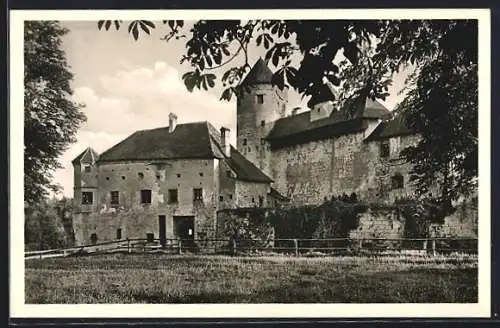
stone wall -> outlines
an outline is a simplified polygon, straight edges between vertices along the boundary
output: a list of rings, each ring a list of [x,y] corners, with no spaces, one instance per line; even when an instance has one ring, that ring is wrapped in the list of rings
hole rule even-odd
[[[208,159],[206,160],[175,160],[158,163],[135,162],[109,163],[99,165],[98,183],[99,187],[94,196],[95,203],[87,206],[75,204],[74,226],[76,243],[80,245],[89,243],[91,234],[96,233],[99,241],[116,240],[117,229],[121,229],[122,238],[146,238],[147,233],[154,233],[155,238],[159,238],[159,215],[166,215],[166,238],[173,238],[173,216],[195,216],[195,238],[210,238],[214,236],[216,223],[215,218],[218,203],[218,195],[216,181],[218,177],[215,173],[216,161]],[[142,189],[151,190],[151,204],[141,204],[141,193]],[[193,188],[201,188],[203,192],[203,201],[193,201]],[[178,199],[177,203],[169,203],[169,189],[177,189]],[[119,191],[119,204],[111,204],[111,191]]]
[[[268,199],[267,195],[269,191],[269,185],[266,183],[261,183],[242,181],[236,181],[235,190],[235,195],[236,193],[238,207],[268,207]]]
[[[281,193],[290,198],[294,204],[319,204],[326,198],[343,194],[357,193],[358,198],[368,203],[382,201],[392,203],[396,198],[413,195],[413,188],[409,182],[409,175],[410,165],[399,158],[399,152],[404,148],[418,141],[418,136],[400,136],[388,139],[390,144],[391,154],[387,159],[380,157],[380,141],[364,142],[368,131],[325,140],[321,140],[279,149],[273,151],[271,162],[271,175],[275,181],[273,186]],[[402,174],[404,181],[404,188],[392,188],[392,177],[397,173]],[[369,130],[373,130],[372,126],[368,125]]]

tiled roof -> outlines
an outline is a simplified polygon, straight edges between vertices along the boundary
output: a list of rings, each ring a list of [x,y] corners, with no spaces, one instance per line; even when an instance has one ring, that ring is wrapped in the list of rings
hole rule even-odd
[[[337,111],[333,111],[329,117],[312,121],[310,120],[311,111],[309,111],[283,118],[277,121],[267,137],[271,142],[285,138],[295,138],[297,141],[304,138],[296,138],[298,135],[309,134],[311,138],[305,138],[310,141],[323,134],[325,137],[358,132],[364,130],[363,119],[385,118],[390,115],[390,111],[377,101],[368,100],[363,101],[359,98],[346,104],[343,109]],[[318,130],[328,130],[328,134],[320,133],[312,133]]]
[[[227,163],[233,170],[237,174],[237,179],[243,181],[255,182],[270,183],[274,181],[264,173],[257,167],[247,159],[239,152],[235,148],[231,147],[231,152],[230,157],[225,159]]]
[[[100,156],[99,162],[109,162],[133,160],[156,160],[179,159],[216,158],[226,161],[236,174],[238,180],[256,182],[270,183],[272,180],[234,148],[231,147],[230,158],[224,155],[221,145],[221,137],[219,131],[208,122],[195,122],[197,123],[178,124],[173,132],[169,133],[168,127],[139,131],[133,134],[121,142],[109,149]]]
[[[87,163],[91,164],[97,161],[99,157],[98,153],[93,149],[90,147],[88,147],[72,161],[72,164]]]
[[[224,158],[218,147],[214,147],[212,138],[210,136],[211,129],[208,122],[195,122],[197,123],[178,124],[171,134],[168,127],[137,131],[122,141],[101,154],[99,158],[99,162],[119,161],[130,160],[150,160],[173,159],[208,158]]]
[[[412,134],[416,133],[405,123],[405,117],[403,114],[399,114],[385,121],[381,122],[369,136],[364,141],[371,141],[385,139],[392,137]]]
[[[273,72],[270,70],[261,57],[255,64],[247,75],[244,79],[241,85],[249,85],[263,83],[271,83],[272,81]]]

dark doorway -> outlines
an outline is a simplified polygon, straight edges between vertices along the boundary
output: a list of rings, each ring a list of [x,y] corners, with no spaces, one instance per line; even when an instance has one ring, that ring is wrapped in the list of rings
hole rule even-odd
[[[166,219],[165,215],[159,215],[159,235],[160,243],[162,247],[165,247],[166,243]]]
[[[182,248],[188,250],[193,251],[195,243],[194,242],[195,231],[194,230],[194,216],[174,216],[173,221],[174,233],[175,237],[182,240]]]

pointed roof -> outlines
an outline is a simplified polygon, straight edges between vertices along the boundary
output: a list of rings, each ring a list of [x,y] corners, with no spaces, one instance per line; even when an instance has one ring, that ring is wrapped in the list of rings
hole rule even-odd
[[[73,165],[82,163],[86,163],[90,164],[94,163],[98,160],[99,156],[97,152],[92,148],[88,147],[74,159],[73,159],[72,163]]]
[[[241,84],[242,85],[262,84],[271,83],[272,81],[273,72],[269,68],[263,59],[259,58],[245,78]]]
[[[375,129],[365,140],[366,142],[387,139],[392,137],[408,135],[417,133],[416,131],[407,125],[406,116],[402,113],[398,113],[392,117],[380,123]]]

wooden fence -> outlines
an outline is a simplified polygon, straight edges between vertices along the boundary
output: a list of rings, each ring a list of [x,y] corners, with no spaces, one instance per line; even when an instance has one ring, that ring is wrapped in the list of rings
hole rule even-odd
[[[127,253],[152,253],[156,252],[174,254],[192,253],[197,254],[222,254],[243,255],[249,253],[278,253],[298,256],[311,255],[338,255],[342,254],[363,255],[403,254],[416,255],[432,255],[456,253],[477,254],[477,239],[469,238],[414,238],[396,239],[380,238],[358,239],[341,238],[321,239],[277,239],[269,240],[247,239],[214,239],[192,240],[168,239],[160,241],[159,239],[143,239],[137,238],[111,241],[69,248],[25,252],[25,259],[44,258],[118,252]]]

